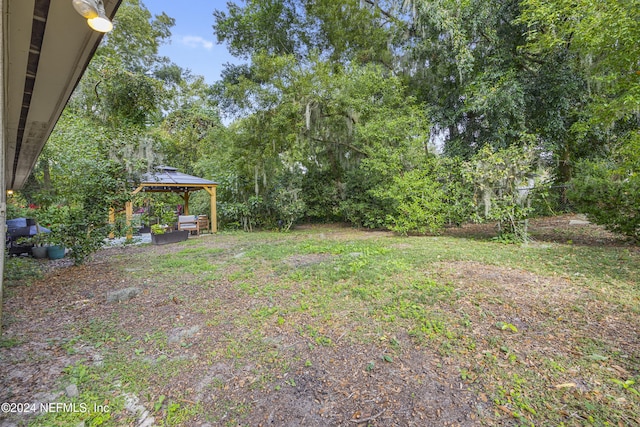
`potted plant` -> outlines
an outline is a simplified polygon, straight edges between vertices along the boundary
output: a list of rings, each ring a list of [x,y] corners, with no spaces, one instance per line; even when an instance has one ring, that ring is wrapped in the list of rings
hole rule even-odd
[[[38,217],[38,224],[42,224],[51,231],[47,233],[37,233],[38,239],[41,245],[46,248],[47,257],[50,259],[59,259],[64,257],[65,253],[65,233],[63,230],[63,225],[68,216],[68,206],[51,206],[39,212]]]
[[[30,253],[35,258],[41,259],[47,257],[47,245],[49,229],[42,227],[40,227],[36,220],[27,218],[27,227],[23,227],[20,229],[15,229],[24,233],[25,228],[28,235],[15,239],[15,247],[21,249],[21,253]]]
[[[66,250],[64,246],[60,245],[52,245],[47,247],[47,257],[52,260],[54,260],[64,258]]]
[[[150,233],[150,229],[151,219],[148,213],[146,212],[145,212],[140,215],[141,227],[139,230],[140,233]]]
[[[64,237],[61,232],[54,227],[53,226],[51,232],[44,237],[46,244],[45,246],[46,250],[47,257],[52,260],[60,259],[64,257],[66,250],[65,251]]]
[[[38,246],[34,245],[31,249],[31,253],[34,258],[38,259],[42,259],[47,258],[48,254],[48,246]]]
[[[47,243],[48,233],[38,231],[38,233],[30,237],[30,240],[33,245],[31,249],[32,256],[38,259],[42,259],[47,257],[48,245]]]
[[[44,241],[43,237],[39,234],[27,237],[21,237],[15,240],[14,247],[16,248],[20,248],[22,252],[30,253],[34,258],[41,259],[47,257],[47,246],[43,245]]]

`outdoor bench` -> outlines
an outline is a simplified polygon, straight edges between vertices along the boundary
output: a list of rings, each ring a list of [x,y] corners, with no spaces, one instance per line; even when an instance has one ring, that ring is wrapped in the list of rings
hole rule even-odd
[[[191,232],[195,231],[198,236],[200,232],[200,229],[197,215],[182,215],[178,217],[178,230],[187,230]]]

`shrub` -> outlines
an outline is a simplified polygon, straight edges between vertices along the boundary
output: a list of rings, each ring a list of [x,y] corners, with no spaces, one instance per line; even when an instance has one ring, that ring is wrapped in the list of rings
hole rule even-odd
[[[387,216],[387,225],[393,231],[405,235],[409,232],[427,233],[425,232],[437,233],[443,228],[446,217],[447,206],[444,201],[445,195],[442,185],[436,180],[432,168],[426,167],[409,171],[395,177],[391,186],[386,192],[387,197],[395,202],[395,213]]]
[[[478,207],[483,206],[485,214],[476,216],[480,219],[499,221],[500,234],[507,234],[506,238],[510,241],[528,241],[528,236],[526,226],[526,220],[532,212],[530,198],[533,191],[547,184],[548,173],[544,170],[536,170],[536,157],[534,152],[531,148],[514,146],[495,151],[488,145],[480,150],[468,163],[465,173],[467,180],[473,183],[475,190],[474,198]]]
[[[303,216],[306,209],[305,202],[298,196],[302,189],[296,188],[291,188],[279,187],[273,192],[271,204],[279,221],[283,221],[280,228],[284,231],[288,231],[295,222]]]
[[[92,254],[102,247],[105,239],[111,230],[110,226],[106,221],[106,211],[104,217],[100,216],[96,217],[89,216],[87,210],[77,206],[51,206],[40,214],[44,225],[52,230],[46,237],[47,242],[54,245],[60,245],[70,250],[70,256],[76,265],[81,264]]]
[[[393,210],[389,200],[387,200],[384,191],[388,186],[387,182],[391,179],[386,177],[381,173],[379,168],[372,167],[370,159],[365,159],[358,167],[348,172],[345,178],[345,198],[339,203],[339,211],[343,220],[359,227],[376,228],[381,228],[386,226],[385,219]]]
[[[429,157],[421,162],[416,168],[403,172],[393,177],[391,184],[385,187],[380,186],[374,193],[390,207],[391,212],[385,216],[385,226],[392,230],[404,235],[411,232],[426,233],[439,233],[446,223],[453,224],[458,224],[469,218],[471,210],[471,190],[463,185],[460,178],[461,170],[456,159]]]
[[[604,226],[607,230],[629,236],[637,242],[640,241],[640,132],[615,157],[608,159],[582,161],[576,165],[576,171],[569,194],[570,199],[578,211],[586,214],[591,221]]]

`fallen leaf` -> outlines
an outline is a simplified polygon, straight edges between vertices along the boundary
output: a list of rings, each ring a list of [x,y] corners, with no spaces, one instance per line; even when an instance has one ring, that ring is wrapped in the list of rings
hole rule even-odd
[[[587,359],[588,359],[596,361],[605,361],[609,359],[609,357],[600,355],[598,354],[594,354],[590,355],[584,357]]]
[[[625,377],[629,377],[630,375],[628,371],[624,368],[618,365],[612,364],[611,367],[612,368],[622,376]]]
[[[577,387],[576,383],[570,382],[569,383],[565,383],[559,384],[554,386],[554,388],[558,389],[565,388]]]
[[[510,415],[512,415],[512,411],[507,408],[507,407],[500,405],[498,405],[497,408],[498,408],[504,412]]]

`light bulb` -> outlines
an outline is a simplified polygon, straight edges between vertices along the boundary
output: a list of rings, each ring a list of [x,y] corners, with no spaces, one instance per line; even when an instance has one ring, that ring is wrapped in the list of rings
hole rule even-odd
[[[110,20],[103,16],[100,16],[87,20],[89,26],[95,31],[105,33],[109,32],[113,29],[113,25]]]

